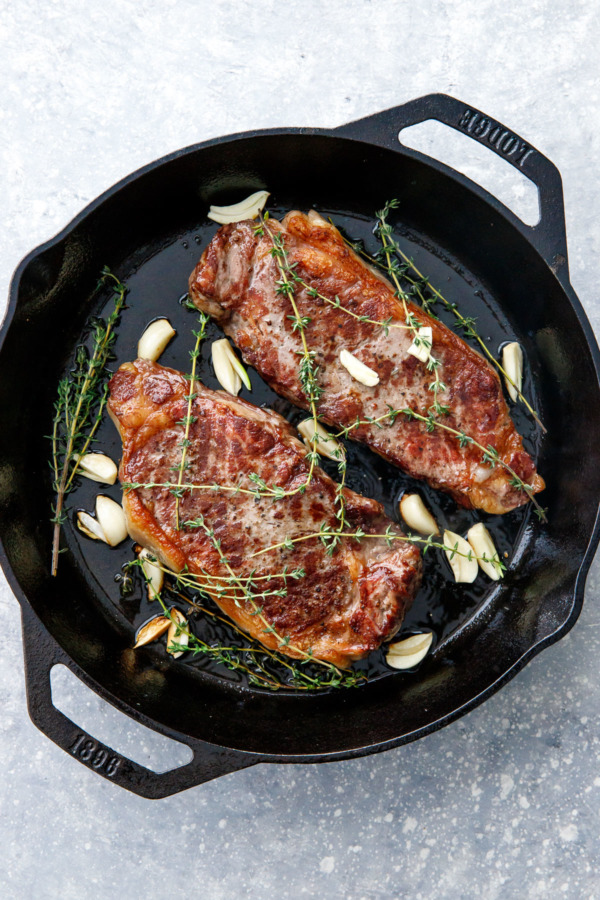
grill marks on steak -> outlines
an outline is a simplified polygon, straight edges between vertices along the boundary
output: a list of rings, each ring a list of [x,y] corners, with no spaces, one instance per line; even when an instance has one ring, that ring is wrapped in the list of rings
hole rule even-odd
[[[220,227],[190,278],[190,294],[196,306],[216,318],[241,351],[245,361],[255,367],[271,387],[297,405],[308,408],[298,375],[300,335],[292,331],[290,299],[277,292],[278,265],[271,255],[271,237],[257,235],[251,221]],[[300,315],[312,319],[305,331],[309,348],[315,352],[323,394],[317,407],[322,421],[344,428],[361,419],[382,417],[392,407],[400,409],[409,407],[426,416],[434,397],[428,386],[434,377],[424,364],[406,352],[413,338],[408,330],[392,328],[387,337],[382,327],[362,322],[297,288],[296,301]],[[500,464],[493,468],[482,464],[480,451],[472,446],[461,448],[456,437],[438,428],[429,433],[424,424],[400,414],[394,424],[385,423],[383,429],[369,423],[352,431],[351,438],[368,444],[372,449],[413,476],[451,494],[460,505],[502,514],[528,501],[526,494],[510,485],[511,476]],[[485,447],[492,445],[505,463],[537,493],[545,487],[512,422],[497,374],[481,356],[441,323],[409,303],[416,320],[433,328],[433,355],[440,360],[440,378],[449,388],[438,397],[452,412],[441,421],[473,438]],[[315,213],[290,212],[281,223],[269,219],[269,229],[283,235],[289,260],[306,284],[360,316],[382,321],[389,319],[404,325],[404,313],[389,283],[348,248],[337,230]],[[341,349],[347,349],[379,374],[380,383],[372,389],[354,381],[338,360]]]
[[[259,598],[265,616],[282,637],[318,658],[344,667],[369,653],[397,631],[420,583],[421,557],[415,546],[396,541],[391,550],[384,539],[344,540],[330,557],[318,538],[297,543],[293,552],[282,547],[251,559],[251,554],[284,540],[319,531],[322,526],[335,530],[335,483],[318,467],[305,491],[279,500],[214,490],[187,492],[180,501],[180,523],[204,516],[236,574],[260,576],[301,567],[306,573],[301,580],[287,580],[287,596]],[[248,474],[256,472],[268,485],[291,491],[305,483],[308,471],[305,448],[283,417],[220,392],[215,392],[196,382],[185,481],[194,484],[238,485],[253,490]],[[121,435],[124,450],[119,475],[123,483],[176,483],[184,429],[180,422],[187,414],[188,380],[178,372],[144,360],[124,364],[110,381],[109,411]],[[124,492],[123,502],[131,537],[156,554],[167,566],[179,571],[186,566],[194,574],[228,575],[218,553],[203,529],[175,528],[175,497],[168,488],[141,488]],[[345,489],[347,530],[361,528],[368,534],[382,534],[391,524],[395,534],[402,534],[376,502]],[[298,656],[290,649],[282,648],[246,602],[239,609],[232,599],[212,594],[219,607],[252,636],[270,648]],[[283,579],[263,583],[273,590],[283,587]]]

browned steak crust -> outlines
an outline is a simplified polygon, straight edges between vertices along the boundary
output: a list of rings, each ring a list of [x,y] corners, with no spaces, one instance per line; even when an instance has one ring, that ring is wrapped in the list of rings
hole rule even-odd
[[[274,389],[299,406],[308,408],[298,375],[299,332],[292,332],[290,299],[276,289],[280,274],[271,253],[272,242],[268,235],[258,236],[251,221],[220,227],[190,278],[190,295],[197,306],[213,315],[240,349],[246,362],[254,366]],[[392,408],[410,408],[426,416],[433,399],[429,386],[433,377],[424,364],[406,352],[413,338],[407,330],[392,328],[387,336],[380,326],[362,322],[297,288],[296,299],[300,314],[311,318],[305,332],[310,349],[315,351],[323,394],[317,407],[322,421],[344,428],[359,420],[381,417]],[[372,449],[413,476],[451,494],[461,505],[501,514],[527,502],[527,495],[511,485],[511,474],[499,464],[493,468],[482,464],[482,452],[473,446],[460,446],[456,437],[437,427],[430,433],[424,424],[400,414],[393,424],[365,424],[352,431],[351,437],[369,445]],[[440,362],[440,379],[448,386],[439,399],[452,410],[442,421],[478,441],[483,447],[494,446],[501,458],[536,493],[545,487],[512,422],[498,377],[490,365],[447,327],[411,304],[413,316],[433,331],[433,354]],[[380,322],[387,320],[404,323],[404,314],[390,284],[347,247],[337,230],[315,213],[290,212],[281,223],[270,219],[270,230],[282,233],[290,262],[308,285],[358,315]],[[340,350],[346,349],[379,374],[379,385],[368,388],[352,378],[339,361]]]
[[[230,566],[239,577],[254,572],[255,578],[302,567],[306,575],[298,580],[287,579],[287,595],[260,598],[265,616],[279,634],[304,651],[343,667],[363,657],[396,633],[420,583],[421,557],[415,546],[398,541],[390,548],[383,538],[344,539],[331,556],[317,538],[295,543],[293,551],[282,546],[256,557],[251,555],[284,540],[338,527],[335,512],[336,484],[318,467],[305,490],[280,499],[213,490],[186,492],[180,502],[180,523],[202,516],[213,531]],[[283,417],[196,383],[185,482],[197,485],[228,485],[254,489],[248,475],[255,472],[268,484],[290,492],[307,481],[306,449]],[[183,435],[182,419],[187,415],[188,382],[182,374],[145,360],[124,364],[110,381],[109,411],[123,439],[120,482],[142,484],[176,482]],[[157,554],[164,564],[180,572],[186,565],[193,574],[228,575],[211,540],[202,529],[176,526],[175,497],[168,488],[140,488],[124,492],[123,503],[132,537]],[[402,533],[385,515],[381,504],[345,489],[347,530],[361,529],[367,534],[383,534],[390,525],[395,534]],[[269,633],[246,601],[237,607],[231,597],[212,595],[217,603],[235,622],[268,647],[299,656]],[[283,587],[283,578],[267,582],[271,590]]]

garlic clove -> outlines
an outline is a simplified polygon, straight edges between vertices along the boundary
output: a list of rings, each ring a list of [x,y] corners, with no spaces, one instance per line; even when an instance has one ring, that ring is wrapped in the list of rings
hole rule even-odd
[[[157,563],[156,557],[151,552],[144,548],[139,551],[138,557],[141,561],[141,566],[146,584],[149,601],[157,599],[162,589],[164,581],[164,574],[163,570]]]
[[[225,215],[233,215],[238,212],[242,212],[255,206],[256,204],[266,200],[270,195],[268,191],[261,190],[250,195],[235,204],[225,206],[211,205],[210,210]]]
[[[250,195],[246,198],[238,203],[227,206],[217,206],[211,205],[208,215],[208,218],[220,224],[228,224],[256,218],[263,209],[270,194],[266,191],[259,191]]]
[[[171,654],[174,658],[179,658],[185,651],[181,650],[177,651],[168,649],[173,642],[187,647],[189,644],[189,634],[187,630],[180,630],[178,629],[188,628],[188,624],[184,615],[177,608],[173,608],[169,611],[177,623],[171,621],[168,631],[167,638],[167,652]]]
[[[401,515],[407,525],[412,529],[424,535],[439,534],[439,528],[433,516],[426,507],[420,495],[416,494],[404,494],[401,499],[399,505]]]
[[[390,645],[386,654],[386,663],[391,667],[397,669],[406,669],[411,668],[419,663],[427,655],[432,643],[433,635],[430,631],[422,634],[413,635],[403,640]]]
[[[477,523],[468,530],[467,535],[467,539],[474,552],[478,558],[477,561],[480,567],[488,577],[494,581],[500,580],[503,576],[503,570],[500,564],[498,553],[490,533],[483,523]]]
[[[478,573],[478,564],[470,544],[463,538],[459,535],[449,530],[444,530],[443,542],[446,548],[445,553],[454,575],[455,581],[465,583],[471,583],[475,581]]]
[[[96,499],[96,517],[104,533],[106,541],[111,547],[115,547],[128,537],[128,531],[126,521],[125,514],[121,505],[109,497],[102,495],[98,495]]]
[[[407,351],[408,354],[412,355],[424,363],[427,363],[430,357],[432,346],[432,326],[423,326],[418,328],[412,342]]]
[[[155,617],[140,627],[136,635],[136,641],[134,645],[134,649],[145,645],[157,639],[161,636],[169,629],[171,622],[169,618],[161,615]]]
[[[306,445],[312,450],[316,450],[319,454],[335,461],[338,461],[345,458],[345,451],[341,444],[333,437],[326,430],[317,420],[316,424],[314,418],[310,418],[302,421],[296,428],[303,438]],[[318,438],[315,440],[315,433]]]
[[[245,368],[238,358],[234,350],[227,339],[223,339],[223,346],[225,351],[234,370],[239,376],[241,380],[248,390],[251,390],[251,384],[249,376]]]
[[[221,225],[233,224],[250,219],[252,219],[256,216],[251,215],[251,210],[247,211],[241,211],[238,213],[229,215],[217,213],[211,210],[207,214],[207,218]]]
[[[517,401],[519,392],[521,393],[523,372],[523,353],[520,344],[516,342],[512,342],[504,346],[502,353],[502,365],[506,375],[505,382],[509,395],[513,401]]]
[[[111,485],[115,483],[118,472],[116,464],[109,457],[104,454],[98,453],[87,453],[83,455],[74,455],[78,462],[78,473],[93,481],[104,483]]]
[[[107,540],[101,525],[96,519],[87,512],[83,510],[79,510],[77,513],[77,528],[86,536],[94,540],[100,540],[107,543]]]
[[[156,361],[161,355],[170,341],[176,333],[168,319],[164,318],[160,318],[152,322],[144,331],[138,343],[137,354],[138,358],[152,361]]]
[[[379,376],[374,370],[367,366],[347,350],[343,349],[340,353],[340,362],[354,379],[367,386],[373,387],[379,383]]]
[[[220,339],[212,343],[211,349],[212,361],[216,377],[223,389],[234,396],[237,396],[242,386],[242,382],[240,377],[233,367],[228,349],[231,350],[228,339]]]

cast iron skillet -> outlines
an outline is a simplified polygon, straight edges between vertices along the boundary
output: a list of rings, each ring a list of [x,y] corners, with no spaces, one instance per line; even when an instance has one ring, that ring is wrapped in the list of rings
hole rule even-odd
[[[585,579],[599,536],[600,469],[595,456],[600,437],[599,348],[569,281],[561,179],[555,165],[501,124],[445,95],[431,95],[336,129],[271,129],[212,140],[178,152],[137,171],[90,204],[59,236],[34,251],[17,267],[0,338],[0,557],[8,580],[22,606],[29,711],[34,723],[54,741],[100,775],[146,797],[162,797],[258,762],[317,762],[365,755],[415,740],[460,716],[496,691],[539,651],[569,631],[581,611]],[[114,602],[106,575],[119,567],[111,561],[110,570],[89,550],[85,558],[71,528],[64,528],[68,550],[61,558],[58,578],[50,578],[48,435],[57,381],[69,361],[90,313],[98,313],[106,300],[93,291],[105,263],[132,286],[121,342],[138,333],[141,319],[171,313],[209,232],[203,218],[210,202],[230,202],[266,186],[281,209],[315,207],[367,238],[373,212],[394,195],[402,201],[394,223],[433,277],[479,319],[493,344],[516,336],[523,344],[533,377],[529,383],[549,432],[541,443],[523,417],[518,422],[548,484],[542,503],[548,507],[548,525],[541,526],[526,509],[506,520],[511,536],[511,571],[498,587],[488,585],[480,596],[465,594],[463,610],[455,593],[414,605],[436,633],[437,647],[431,657],[414,673],[377,677],[367,687],[320,695],[268,694],[214,673],[166,659],[156,648],[133,653],[131,618]],[[165,774],[156,774],[112,751],[78,728],[51,704],[50,669],[63,662],[93,690],[141,723],[190,746],[195,754],[190,764]],[[521,170],[539,188],[540,222],[530,228],[485,191],[447,167],[401,145],[397,136],[404,127],[432,117],[474,138]],[[389,508],[403,477],[377,467],[367,450],[355,457],[355,481],[369,471],[365,493],[386,494]],[[291,409],[259,386],[253,402],[267,399],[285,413]],[[160,361],[184,366],[187,344]],[[451,501],[438,501],[437,514],[453,516]],[[384,478],[398,478],[389,497]],[[114,432],[104,434],[118,456]]]

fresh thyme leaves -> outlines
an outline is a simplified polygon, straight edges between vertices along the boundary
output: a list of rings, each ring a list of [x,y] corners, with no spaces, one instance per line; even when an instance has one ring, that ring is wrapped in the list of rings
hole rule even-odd
[[[518,397],[543,432],[547,431],[537,412],[508,374],[500,361],[492,354],[487,345],[476,329],[476,320],[472,317],[467,317],[462,314],[455,303],[449,301],[425,278],[421,274],[411,259],[397,246],[397,253],[413,271],[416,278],[407,271],[403,275],[414,288],[425,310],[439,300],[451,312],[457,320],[465,336],[474,339],[491,363],[510,383],[516,391]],[[425,298],[425,291],[429,291],[429,297]]]
[[[463,315],[456,304],[448,300],[417,267],[414,262],[401,248],[393,236],[393,230],[387,219],[390,210],[397,208],[400,204],[396,199],[386,203],[382,211],[377,214],[378,224],[376,231],[385,245],[375,258],[367,253],[361,243],[353,242],[344,238],[348,246],[371,263],[393,278],[397,291],[401,289],[399,280],[403,280],[411,287],[403,292],[405,298],[418,300],[421,306],[430,317],[437,319],[432,307],[439,301],[454,315],[465,337],[474,339],[490,362],[514,388],[518,397],[543,432],[546,433],[546,429],[536,411],[506,371],[502,364],[493,354],[477,330],[475,318]]]
[[[498,465],[506,471],[511,477],[509,484],[516,489],[525,493],[533,505],[537,516],[542,522],[546,522],[546,512],[536,500],[532,487],[519,477],[512,467],[501,458],[498,452],[492,445],[484,446],[473,438],[461,431],[435,419],[431,414],[425,416],[409,407],[399,411],[408,418],[417,420],[424,423],[429,433],[439,428],[455,436],[461,447],[472,445],[482,452],[481,462],[493,469]]]
[[[318,380],[319,367],[314,362],[315,352],[309,350],[305,332],[311,321],[309,316],[300,316],[295,296],[295,285],[300,281],[295,273],[295,264],[290,264],[282,234],[271,230],[263,219],[263,226],[266,234],[270,237],[272,244],[271,254],[275,260],[279,269],[280,277],[277,283],[277,293],[284,294],[292,305],[293,315],[287,316],[292,322],[292,330],[299,332],[302,343],[302,348],[299,375],[303,390],[315,420],[317,419],[316,406],[323,390],[319,385]]]
[[[265,616],[262,608],[257,601],[262,598],[253,591],[251,582],[244,582],[231,566],[222,549],[221,542],[216,536],[213,530],[201,516],[193,520],[185,521],[185,527],[200,529],[207,535],[223,566],[232,585],[239,590],[239,594],[234,594],[232,599],[235,605],[240,608],[243,602],[250,608],[251,614],[257,618],[263,626],[263,634],[270,636],[277,642],[278,647],[285,647],[287,652],[291,652],[301,660],[317,663],[321,667],[327,671],[335,684],[328,684],[333,687],[344,680],[345,674],[333,664],[322,660],[315,660],[312,653],[291,642],[288,636],[282,636]],[[283,587],[278,596],[286,596],[287,588]],[[330,537],[334,537],[338,532],[332,532]],[[304,674],[310,681],[315,680]]]
[[[433,374],[433,380],[429,385],[429,389],[433,394],[433,402],[428,411],[438,416],[443,416],[449,414],[450,408],[441,402],[439,395],[448,390],[440,375],[441,361],[433,355],[431,343],[421,336],[419,332],[422,324],[409,308],[409,299],[402,288],[399,277],[397,262],[394,257],[397,245],[393,237],[393,230],[387,218],[390,210],[398,206],[397,201],[393,200],[387,203],[382,210],[376,213],[377,223],[376,232],[382,243],[382,257],[385,261],[387,271],[393,281],[395,289],[395,296],[402,306],[406,323],[411,328],[413,335],[413,342],[416,347],[429,344],[428,350],[427,369]]]
[[[286,296],[291,306],[293,314],[287,317],[292,323],[292,329],[300,334],[302,349],[297,353],[300,357],[299,378],[303,392],[308,402],[315,432],[317,428],[318,417],[317,405],[323,391],[319,384],[319,368],[315,361],[315,352],[310,350],[307,343],[306,330],[311,321],[310,317],[301,316],[296,302],[295,291],[299,280],[295,270],[295,264],[290,264],[282,234],[271,229],[268,224],[268,214],[261,216],[260,223],[255,230],[256,234],[267,235],[271,242],[271,254],[277,265],[280,277],[277,282],[277,293]],[[277,498],[304,490],[311,481],[318,461],[318,453],[313,450],[306,455],[309,467],[304,484],[288,492],[275,491]],[[269,490],[263,481],[259,486],[263,492]]]
[[[219,580],[232,591],[250,593],[253,582],[268,579],[296,579],[304,577],[304,571],[296,569],[259,577],[230,575],[222,576],[207,575],[197,576],[177,574],[163,569],[173,582],[176,595],[188,604],[190,608],[226,625],[244,640],[241,645],[209,643],[196,635],[187,624],[182,625],[176,614],[167,605],[161,593],[157,596],[164,616],[176,625],[176,633],[184,633],[188,640],[187,644],[179,643],[175,638],[168,647],[171,652],[188,651],[219,663],[232,671],[245,673],[250,683],[270,690],[295,689],[310,691],[354,687],[364,682],[366,677],[359,673],[341,670],[331,664],[315,659],[310,652],[301,651],[301,658],[288,657],[251,640],[234,622],[221,616],[197,600],[199,595],[211,599],[220,594],[214,583]],[[276,636],[280,646],[295,649],[289,641],[277,635],[276,630],[265,621],[256,600],[267,593],[252,593],[252,599],[256,606],[255,614],[265,623],[265,631]],[[143,577],[148,580],[139,559],[128,563],[126,568],[140,567]],[[288,673],[288,680],[282,680],[276,672],[282,668]],[[204,523],[195,520],[193,524],[198,527],[203,527]],[[267,669],[267,662],[275,664],[277,668]],[[182,592],[181,588],[189,590],[191,595]]]
[[[54,577],[57,573],[61,527],[65,520],[64,499],[72,489],[79,467],[79,458],[86,453],[100,424],[108,396],[108,364],[112,358],[112,349],[116,337],[115,328],[124,305],[127,287],[105,266],[98,286],[111,285],[114,297],[114,307],[107,319],[93,318],[90,323],[93,336],[91,354],[82,344],[76,348],[74,369],[59,382],[57,399],[54,405],[53,427],[51,437],[54,500],[52,522],[54,526],[52,549],[51,572]]]
[[[189,434],[191,425],[195,422],[195,418],[192,414],[193,403],[197,395],[195,391],[196,379],[197,361],[200,354],[200,345],[205,335],[207,325],[210,320],[208,315],[201,312],[198,318],[200,328],[192,333],[196,340],[194,348],[189,354],[192,361],[192,368],[189,383],[188,393],[184,398],[187,402],[187,412],[183,423],[185,427],[184,436],[181,442],[182,453],[178,469],[177,486],[172,490],[175,496],[175,506],[176,530],[180,529],[180,500],[182,496],[181,487],[183,480],[184,473],[188,465],[187,460],[187,453],[190,442]]]
[[[397,542],[412,544],[420,547],[424,555],[432,548],[448,552],[448,546],[435,540],[433,535],[425,536],[419,536],[411,533],[405,534],[396,534],[390,524],[384,533],[365,533],[361,528],[342,532],[324,527],[318,531],[290,538],[267,547],[253,553],[249,558],[254,558],[284,547],[291,547],[298,543],[313,540],[320,540],[326,547],[331,539],[339,542],[343,539],[361,542],[370,539],[384,539],[390,548]],[[471,548],[467,553],[461,551],[455,546],[452,550],[452,555],[457,555],[466,559],[492,563],[497,566],[500,571],[505,571],[506,567],[497,555],[492,559],[485,553],[480,556],[476,555]]]
[[[376,418],[357,419],[354,423],[334,434],[336,438],[341,436],[348,437],[353,430],[365,425],[375,425],[382,427],[381,423],[387,420],[393,423],[398,415],[422,422],[430,433],[439,428],[455,436],[461,449],[471,445],[481,451],[481,462],[493,469],[498,466],[504,469],[511,477],[509,482],[512,487],[525,493],[532,503],[536,514],[542,522],[546,522],[546,510],[541,507],[535,497],[532,486],[519,477],[512,467],[501,458],[497,450],[492,445],[484,446],[463,431],[456,429],[437,419],[430,410],[426,416],[411,408],[395,409],[390,407],[389,411],[381,416]]]
[[[387,337],[391,329],[407,330],[411,333],[414,346],[428,350],[426,365],[428,370],[434,376],[428,388],[433,394],[433,402],[430,408],[436,415],[447,415],[450,409],[441,402],[440,394],[446,391],[447,387],[440,377],[441,362],[433,355],[431,341],[420,333],[423,324],[410,309],[408,304],[410,299],[402,288],[397,276],[399,269],[397,262],[391,257],[397,245],[392,236],[392,229],[387,220],[388,211],[396,206],[398,201],[390,201],[381,212],[376,214],[378,222],[377,231],[383,241],[383,256],[386,261],[381,267],[381,261],[371,260],[393,276],[396,288],[395,295],[402,305],[405,323],[394,322],[391,317],[379,320],[357,313],[343,305],[338,296],[331,298],[316,289],[305,281],[298,273],[296,263],[290,263],[286,250],[282,233],[273,233],[266,223],[268,215],[254,231],[260,235],[268,234],[274,244],[272,254],[277,260],[280,274],[277,291],[291,297],[295,294],[295,287],[301,288],[307,296],[338,309],[361,323],[374,325],[380,327]],[[294,315],[288,317],[293,323],[292,330],[303,330],[312,322],[309,316],[300,317],[294,302]],[[310,352],[303,340],[305,355]],[[356,245],[348,242],[351,247],[356,251]],[[306,397],[310,397],[303,382]]]

